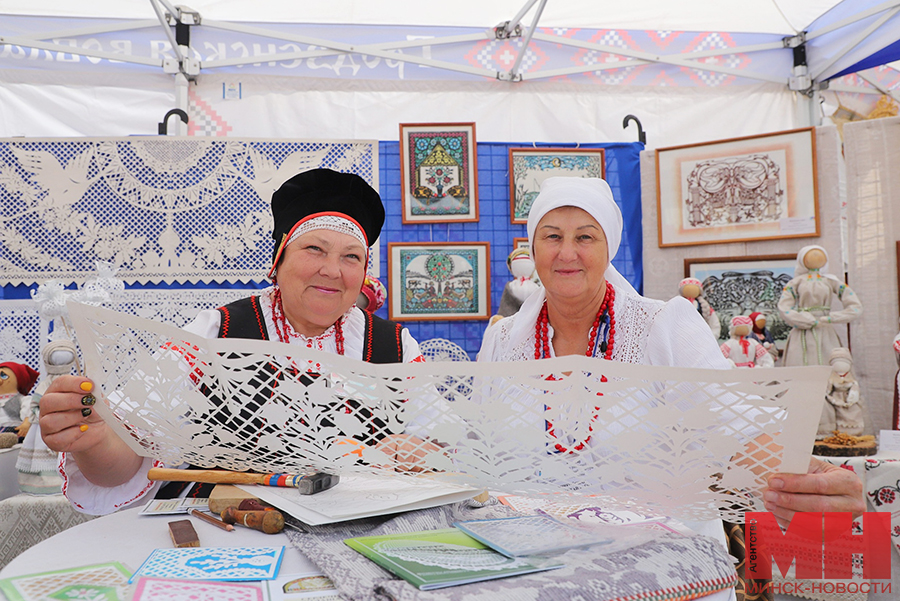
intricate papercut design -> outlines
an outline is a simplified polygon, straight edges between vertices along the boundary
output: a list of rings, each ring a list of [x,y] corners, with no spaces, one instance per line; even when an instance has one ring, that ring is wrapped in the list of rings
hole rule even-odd
[[[265,472],[292,472],[313,467],[343,474],[404,466],[374,446],[387,435],[403,433],[429,437],[445,445],[437,450],[423,448],[423,464],[440,480],[515,494],[560,493],[581,497],[595,494],[595,505],[699,520],[721,515],[739,523],[745,510],[762,507],[757,498],[767,473],[780,469],[790,472],[805,471],[822,403],[827,368],[780,368],[776,370],[695,370],[622,364],[583,357],[491,364],[456,362],[374,365],[293,345],[267,341],[203,339],[174,328],[93,307],[70,307],[89,374],[110,405],[98,403],[97,410],[136,452],[168,463]],[[589,439],[580,452],[555,452],[558,442],[568,447]]]
[[[767,154],[753,154],[744,156],[701,161],[696,164],[687,179],[685,188],[690,192],[685,202],[686,227],[713,227],[723,225],[776,222],[787,214],[780,166]]]
[[[304,170],[319,167],[355,172],[377,188],[377,146],[370,142],[291,142],[256,140],[160,137],[65,140],[0,140],[0,200],[7,209],[0,219],[0,283],[29,284],[55,278],[68,282],[91,277],[95,260],[112,261],[126,282],[221,281],[236,282],[262,278],[269,266],[272,248],[270,203],[272,192],[288,178]]]
[[[777,303],[784,287],[790,280],[793,274],[777,273],[770,269],[757,269],[744,271],[730,270],[710,275],[703,280],[703,294],[715,310],[722,324],[721,340],[728,339],[728,327],[733,316],[744,315],[757,311],[765,314],[767,318],[767,328],[772,334],[776,341],[786,341],[791,328],[785,323],[777,309]]]

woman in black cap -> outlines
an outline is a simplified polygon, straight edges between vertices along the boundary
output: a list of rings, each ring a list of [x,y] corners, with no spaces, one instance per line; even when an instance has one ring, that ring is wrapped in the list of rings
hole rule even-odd
[[[318,168],[292,177],[274,193],[272,200],[274,250],[270,277],[275,284],[255,295],[214,310],[203,311],[184,329],[207,338],[219,337],[276,340],[375,363],[423,361],[418,344],[405,328],[355,307],[366,273],[368,247],[379,237],[385,214],[379,195],[361,177]],[[63,453],[60,466],[65,482],[63,490],[72,503],[86,513],[106,514],[145,497],[157,487],[145,475],[158,462],[135,455],[84,401],[93,404],[92,383],[85,378],[69,376],[56,379],[41,401],[41,433],[49,448]],[[383,442],[394,452],[404,444],[402,435]]]

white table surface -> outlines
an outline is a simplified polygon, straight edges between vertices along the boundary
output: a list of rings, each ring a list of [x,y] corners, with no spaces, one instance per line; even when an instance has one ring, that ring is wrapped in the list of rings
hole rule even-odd
[[[155,548],[173,548],[167,525],[169,521],[184,519],[188,516],[140,516],[140,508],[126,510],[81,524],[49,538],[25,551],[8,564],[0,573],[0,578],[4,578],[115,561],[120,562],[133,573]],[[238,526],[231,533],[192,516],[192,521],[202,547],[285,546],[285,552],[279,575],[286,575],[319,570],[292,545],[285,534],[268,535],[258,531]]]

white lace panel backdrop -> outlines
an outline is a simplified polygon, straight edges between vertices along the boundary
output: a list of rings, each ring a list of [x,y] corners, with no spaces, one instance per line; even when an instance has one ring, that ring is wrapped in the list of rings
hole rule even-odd
[[[722,516],[740,523],[745,509],[763,510],[758,496],[770,471],[805,472],[821,409],[827,367],[738,370],[696,370],[631,365],[580,357],[510,363],[445,362],[395,365],[374,365],[278,342],[198,338],[177,328],[94,307],[69,303],[69,310],[85,360],[86,370],[110,405],[98,403],[96,409],[135,451],[175,466],[183,464],[265,472],[293,472],[311,467],[339,473],[368,472],[402,466],[374,445],[387,434],[409,434],[441,441],[442,448],[424,447],[423,461],[436,479],[509,493],[553,493],[576,496],[596,495],[608,508],[629,508],[694,520]]]
[[[191,282],[243,282],[262,279],[270,264],[272,247],[271,193],[293,175],[318,166],[358,174],[378,190],[378,145],[371,141],[291,141],[162,137],[128,138],[0,140],[0,200],[5,209],[0,221],[0,284],[29,284],[54,279],[75,283],[93,276],[95,260],[112,262],[126,283]]]

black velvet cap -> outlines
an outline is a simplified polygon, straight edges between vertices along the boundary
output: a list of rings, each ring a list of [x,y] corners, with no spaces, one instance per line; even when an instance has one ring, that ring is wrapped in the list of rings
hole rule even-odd
[[[297,223],[310,216],[320,213],[341,213],[355,220],[362,228],[369,245],[373,244],[380,234],[385,218],[385,211],[379,195],[366,181],[356,174],[338,172],[328,169],[321,168],[303,172],[290,178],[273,194],[271,206],[274,221],[273,236],[275,243],[273,251],[273,263],[276,259],[284,237],[288,235]]]

